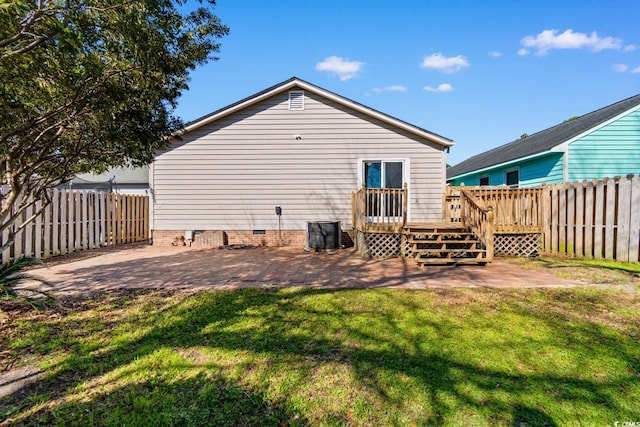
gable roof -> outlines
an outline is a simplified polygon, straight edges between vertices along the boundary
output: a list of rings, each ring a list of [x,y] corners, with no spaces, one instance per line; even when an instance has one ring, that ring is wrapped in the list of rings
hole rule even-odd
[[[586,132],[595,128],[640,105],[640,94],[584,115],[572,120],[567,121],[547,129],[479,154],[468,159],[452,167],[447,169],[447,178],[449,179],[495,166],[519,159],[542,154],[550,151],[555,147],[569,141]]]
[[[301,89],[325,98],[362,113],[372,118],[377,119],[394,127],[401,129],[417,136],[428,140],[445,148],[451,146],[455,143],[447,138],[391,116],[344,97],[309,83],[296,77],[293,77],[287,80],[218,110],[187,123],[179,134],[181,135],[211,123],[215,121],[252,105],[272,96],[285,91],[293,89]]]

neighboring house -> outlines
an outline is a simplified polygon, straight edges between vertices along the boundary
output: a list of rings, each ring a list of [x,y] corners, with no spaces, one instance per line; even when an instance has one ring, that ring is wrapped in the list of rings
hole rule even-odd
[[[445,180],[445,150],[454,143],[450,140],[377,111],[294,77],[188,124],[170,148],[158,154],[151,166],[150,181],[152,200],[151,227],[154,244],[165,244],[189,237],[214,245],[226,238],[228,243],[275,244],[305,244],[308,221],[339,221],[343,230],[351,229],[352,192],[363,186],[400,188],[407,183],[409,196],[408,216],[410,221],[440,221]]]
[[[70,181],[60,187],[78,190],[92,190],[116,192],[121,194],[144,195],[148,194],[149,190],[149,167],[142,167],[138,168],[112,168],[101,174],[92,174],[90,173],[77,175]]]
[[[482,185],[536,186],[545,183],[549,184],[578,181],[640,173],[640,94],[632,97],[491,150],[472,157],[446,170],[448,184],[473,186]]]

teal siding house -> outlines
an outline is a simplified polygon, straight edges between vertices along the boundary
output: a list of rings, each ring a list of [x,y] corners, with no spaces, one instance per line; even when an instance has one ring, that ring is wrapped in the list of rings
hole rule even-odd
[[[545,183],[550,184],[596,179],[633,174],[640,175],[640,94],[608,106],[472,157],[452,167],[447,169],[447,182],[452,185],[476,186],[481,185],[508,185],[514,187],[530,187]]]

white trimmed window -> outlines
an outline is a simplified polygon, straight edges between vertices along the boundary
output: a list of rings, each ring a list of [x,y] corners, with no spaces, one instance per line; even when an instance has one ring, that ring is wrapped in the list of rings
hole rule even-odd
[[[289,91],[289,110],[294,111],[300,111],[304,110],[304,91]]]
[[[484,175],[479,178],[479,185],[482,186],[488,186],[489,184],[489,175]]]
[[[363,187],[371,189],[402,189],[409,180],[409,173],[410,163],[409,159],[358,159],[359,187]],[[403,215],[403,200],[401,194],[380,194],[372,193],[367,210],[366,216],[371,217],[399,217]],[[407,220],[410,220],[410,203],[407,203]]]
[[[519,170],[517,169],[513,169],[515,170],[510,170],[505,172],[505,184],[511,188],[518,188],[519,186]]]

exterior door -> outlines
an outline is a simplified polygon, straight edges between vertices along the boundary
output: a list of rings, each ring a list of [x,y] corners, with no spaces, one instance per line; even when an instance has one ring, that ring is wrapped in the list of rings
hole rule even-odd
[[[381,161],[364,161],[364,172],[363,183],[365,188],[378,189],[402,189],[404,182],[404,161]],[[400,194],[385,194],[385,191],[378,194],[374,192],[369,195],[367,203],[367,217],[377,217],[382,216],[389,217],[402,216],[402,202]]]

